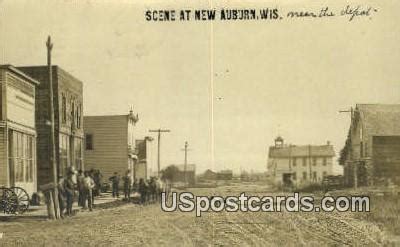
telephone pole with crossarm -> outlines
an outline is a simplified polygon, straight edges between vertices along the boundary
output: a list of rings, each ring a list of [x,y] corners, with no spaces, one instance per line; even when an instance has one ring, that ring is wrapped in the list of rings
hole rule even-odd
[[[161,137],[161,133],[171,132],[169,131],[171,130],[165,129],[160,129],[162,128],[155,130],[149,130],[149,132],[157,132],[158,134],[158,152],[157,161],[158,169],[158,173],[157,174],[159,178],[160,176],[160,148],[161,142],[160,144]]]

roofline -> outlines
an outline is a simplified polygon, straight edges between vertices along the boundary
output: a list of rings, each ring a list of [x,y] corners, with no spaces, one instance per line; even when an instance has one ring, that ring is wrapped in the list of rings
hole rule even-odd
[[[82,116],[85,118],[89,117],[91,118],[94,117],[92,118],[97,117],[124,117],[122,116],[126,117],[130,115],[128,114],[122,115],[122,114],[120,115],[86,115]]]
[[[59,71],[62,73],[64,73],[70,76],[75,80],[80,82],[83,86],[83,82],[74,75],[69,72],[61,67],[61,66],[54,64],[55,65],[51,65],[52,69],[56,69],[57,73]],[[44,68],[44,69],[49,66],[47,65],[36,65],[32,66],[19,66],[17,67],[27,69],[34,68]]]
[[[40,85],[40,82],[34,79],[26,74],[15,67],[9,64],[3,64],[5,65],[0,65],[0,68],[9,70],[24,78],[28,80],[32,83],[36,85]]]

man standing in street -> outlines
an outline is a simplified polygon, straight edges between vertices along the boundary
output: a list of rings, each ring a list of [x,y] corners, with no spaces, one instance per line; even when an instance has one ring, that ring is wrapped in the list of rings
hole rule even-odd
[[[80,170],[79,169],[77,178],[78,192],[78,206],[79,206],[83,207],[84,203],[84,189],[83,191],[84,185],[83,183],[84,179],[84,175],[82,170]]]
[[[67,175],[67,179],[65,181],[65,187],[66,205],[66,212],[68,216],[72,216],[72,209],[74,197],[75,189],[75,185],[73,179],[74,172],[69,171]]]
[[[124,199],[128,201],[130,201],[130,197],[132,184],[132,180],[130,172],[130,170],[128,170],[123,178],[124,190]]]
[[[90,175],[88,171],[85,171],[84,173],[83,186],[84,195],[83,208],[86,209],[86,200],[90,211],[92,211],[93,205],[92,195],[93,189],[95,186],[94,182]]]
[[[66,207],[65,187],[65,179],[61,176],[59,176],[58,187],[58,195],[59,203],[60,217],[63,218],[64,218],[64,211]]]
[[[119,197],[119,184],[120,178],[117,172],[114,172],[114,176],[110,177],[109,179],[112,183],[112,195],[115,199],[115,197]]]

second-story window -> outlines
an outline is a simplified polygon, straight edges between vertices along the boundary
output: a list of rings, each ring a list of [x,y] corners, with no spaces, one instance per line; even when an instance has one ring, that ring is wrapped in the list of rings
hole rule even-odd
[[[94,146],[93,148],[93,135],[91,134],[86,134],[85,137],[85,149],[88,150],[93,150]]]
[[[327,164],[327,158],[325,156],[323,159],[323,166],[326,166]]]
[[[76,125],[79,130],[81,127],[81,115],[82,109],[80,104],[77,104],[76,117]]]
[[[293,167],[295,167],[297,165],[296,162],[297,161],[296,158],[293,158],[292,163]]]
[[[312,159],[313,163],[312,161],[313,166],[316,166],[317,164],[317,158],[315,157]]]
[[[305,166],[307,165],[307,161],[306,157],[303,157],[302,161],[302,165]]]
[[[65,95],[63,93],[62,98],[62,123],[66,123],[67,116],[67,112],[66,99]]]

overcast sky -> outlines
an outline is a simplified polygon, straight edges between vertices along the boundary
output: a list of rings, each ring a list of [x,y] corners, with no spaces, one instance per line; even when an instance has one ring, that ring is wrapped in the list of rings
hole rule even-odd
[[[132,104],[140,119],[137,125],[138,138],[148,134],[148,128],[167,128],[172,131],[162,136],[162,166],[172,163],[183,163],[184,156],[181,150],[186,140],[192,150],[189,154],[189,162],[197,164],[199,172],[207,168],[265,171],[268,147],[277,135],[282,135],[286,142],[294,144],[325,144],[329,139],[337,152],[343,147],[351,116],[337,112],[360,103],[400,103],[400,34],[399,15],[400,3],[393,1],[363,1],[363,6],[371,5],[379,11],[371,18],[357,18],[351,22],[344,18],[300,20],[222,22],[145,22],[144,13],[147,9],[163,9],[200,8],[199,1],[175,3],[164,1],[142,4],[137,1],[78,1],[22,1],[0,0],[0,63],[16,65],[44,65],[46,61],[45,40],[50,33],[54,42],[53,62],[84,82],[84,115],[126,114]],[[343,8],[349,1],[319,1],[302,1],[296,0],[277,5],[271,1],[256,5],[250,1],[245,5],[231,2],[231,7],[277,7],[282,15],[290,10],[315,10],[327,6],[335,10]],[[223,5],[223,1],[212,3],[217,9]],[[201,6],[210,6],[206,0]]]

